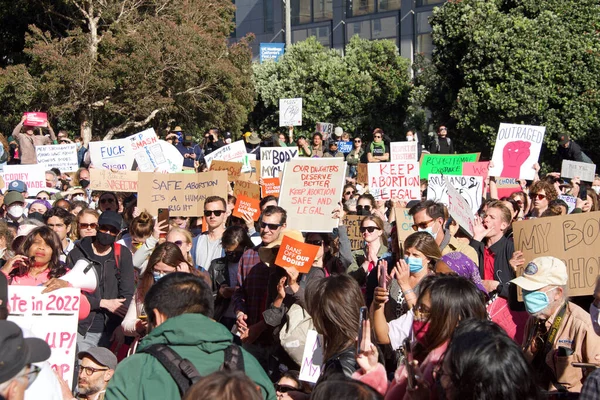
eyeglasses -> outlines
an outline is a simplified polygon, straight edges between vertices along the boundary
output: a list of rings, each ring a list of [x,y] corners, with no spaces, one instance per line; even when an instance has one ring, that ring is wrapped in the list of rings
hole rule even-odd
[[[380,138],[383,136],[379,135],[375,135],[374,138]]]
[[[370,226],[366,227],[360,227],[359,229],[361,233],[364,233],[368,231],[369,233],[373,233],[376,230],[380,230],[380,228],[373,226]]]
[[[184,242],[181,240],[177,240],[173,242],[171,242],[179,247],[181,247],[182,246]]]
[[[307,240],[305,243],[312,245],[321,246],[323,244],[323,240],[322,239],[320,240]]]
[[[425,229],[434,221],[432,218],[431,220],[422,222],[418,224],[413,224],[412,227],[414,231],[417,231],[419,229]]]
[[[276,391],[282,393],[286,393],[290,391],[302,391],[301,389],[292,387],[293,386],[276,384],[275,387]]]
[[[223,210],[206,210],[204,211],[204,215],[205,217],[209,217],[212,215],[217,216],[215,217],[220,217],[222,213],[226,212]]]
[[[354,142],[357,143],[361,143],[361,140],[357,139],[355,139]]]
[[[99,231],[103,233],[107,233],[111,235],[112,236],[116,236],[119,234],[119,230],[118,230],[111,226],[107,226],[103,225],[98,228]]]
[[[536,200],[542,200],[546,198],[547,196],[544,194],[531,193],[531,194],[529,195],[532,200],[538,199]]]
[[[443,127],[445,128],[440,128],[439,131],[447,131],[447,128]]]
[[[108,202],[109,203],[114,204],[115,202],[116,201],[112,198],[104,198],[100,199],[100,204],[104,204]]]
[[[29,388],[36,379],[38,376],[41,370],[41,368],[35,365],[31,364],[29,364],[29,372],[25,373],[26,374],[21,375],[21,377],[25,377],[27,380],[27,384],[26,389]]]
[[[41,200],[47,200],[50,198],[46,197],[36,197],[36,199]]]
[[[345,195],[351,195],[355,194],[355,191],[348,191],[343,194]]]
[[[79,227],[82,229],[96,229],[98,226],[98,224],[96,223],[79,223]]]
[[[371,210],[371,206],[367,205],[363,206],[364,205],[357,205],[356,207],[357,211],[362,211],[364,208],[364,210],[369,211]]]
[[[271,231],[279,229],[283,224],[277,224],[261,222],[260,225],[261,228],[264,229],[268,227]]]
[[[85,372],[86,377],[87,376],[90,376],[95,373],[98,372],[102,371],[106,371],[110,368],[97,369],[97,368],[82,366],[80,366],[80,369],[79,374],[81,374],[81,372]]]
[[[414,308],[414,316],[417,321],[425,321],[429,319],[431,314],[431,310],[426,306],[421,304],[420,306]]]
[[[521,206],[525,203],[524,202],[520,200],[515,200],[518,205]]]

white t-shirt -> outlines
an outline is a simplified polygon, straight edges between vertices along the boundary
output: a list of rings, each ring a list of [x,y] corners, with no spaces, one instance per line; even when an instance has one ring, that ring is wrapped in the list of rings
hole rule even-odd
[[[388,325],[388,335],[390,340],[390,344],[393,350],[401,349],[404,340],[412,335],[412,328],[414,316],[413,312],[414,311],[410,310],[398,318],[389,322]]]

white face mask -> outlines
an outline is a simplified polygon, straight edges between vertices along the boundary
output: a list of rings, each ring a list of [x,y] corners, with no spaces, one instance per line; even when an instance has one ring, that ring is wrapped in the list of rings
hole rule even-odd
[[[16,219],[21,217],[23,215],[24,207],[19,205],[14,205],[16,206],[10,206],[8,209],[8,214],[14,218]]]
[[[408,136],[406,137],[407,141],[414,141],[414,137],[412,136]]]
[[[598,194],[600,194],[600,186],[592,186],[592,189]]]
[[[72,198],[74,199],[72,200],[77,201],[85,201],[85,197],[82,195],[78,195]]]

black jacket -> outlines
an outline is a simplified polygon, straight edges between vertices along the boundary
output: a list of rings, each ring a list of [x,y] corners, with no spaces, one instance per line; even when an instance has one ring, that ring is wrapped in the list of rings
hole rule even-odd
[[[503,236],[500,240],[490,247],[489,250],[495,255],[494,260],[494,280],[499,281],[500,283],[497,289],[500,296],[509,299],[509,281],[515,278],[516,275],[509,263],[510,258],[511,259],[514,252],[514,245],[513,241]],[[484,251],[485,247],[484,243],[475,240],[471,240],[470,245],[478,252],[479,260],[480,275],[484,280]]]
[[[351,378],[352,374],[359,369],[356,360],[356,348],[353,346],[333,356],[324,362],[320,376],[316,384],[316,386],[327,380],[335,380],[341,377]]]
[[[593,163],[593,161],[582,151],[581,147],[577,143],[570,139],[569,143],[569,147],[565,148],[561,146],[558,147],[558,154],[561,164],[563,160],[577,161],[578,162]]]
[[[219,322],[227,309],[231,301],[231,298],[227,299],[218,294],[221,285],[225,284],[230,287],[235,287],[236,283],[231,284],[228,269],[228,262],[225,256],[212,261],[208,270],[211,279],[212,285],[214,304],[214,319]]]

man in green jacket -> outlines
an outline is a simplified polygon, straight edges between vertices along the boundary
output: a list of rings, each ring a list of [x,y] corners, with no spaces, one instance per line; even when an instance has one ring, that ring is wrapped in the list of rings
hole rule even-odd
[[[233,341],[233,336],[224,326],[211,319],[213,308],[212,292],[203,279],[188,273],[175,272],[169,274],[154,284],[144,299],[144,309],[147,313],[149,334],[141,341],[136,354],[124,360],[119,364],[106,392],[106,400],[119,399],[177,399],[181,397],[176,383],[168,372],[155,357],[142,351],[150,346],[156,344],[166,344],[182,358],[189,360],[196,368],[201,376],[206,376],[219,370],[225,359],[225,350]],[[265,399],[275,400],[276,396],[273,385],[260,365],[254,357],[241,348],[244,361],[244,371],[248,377],[256,383]]]

